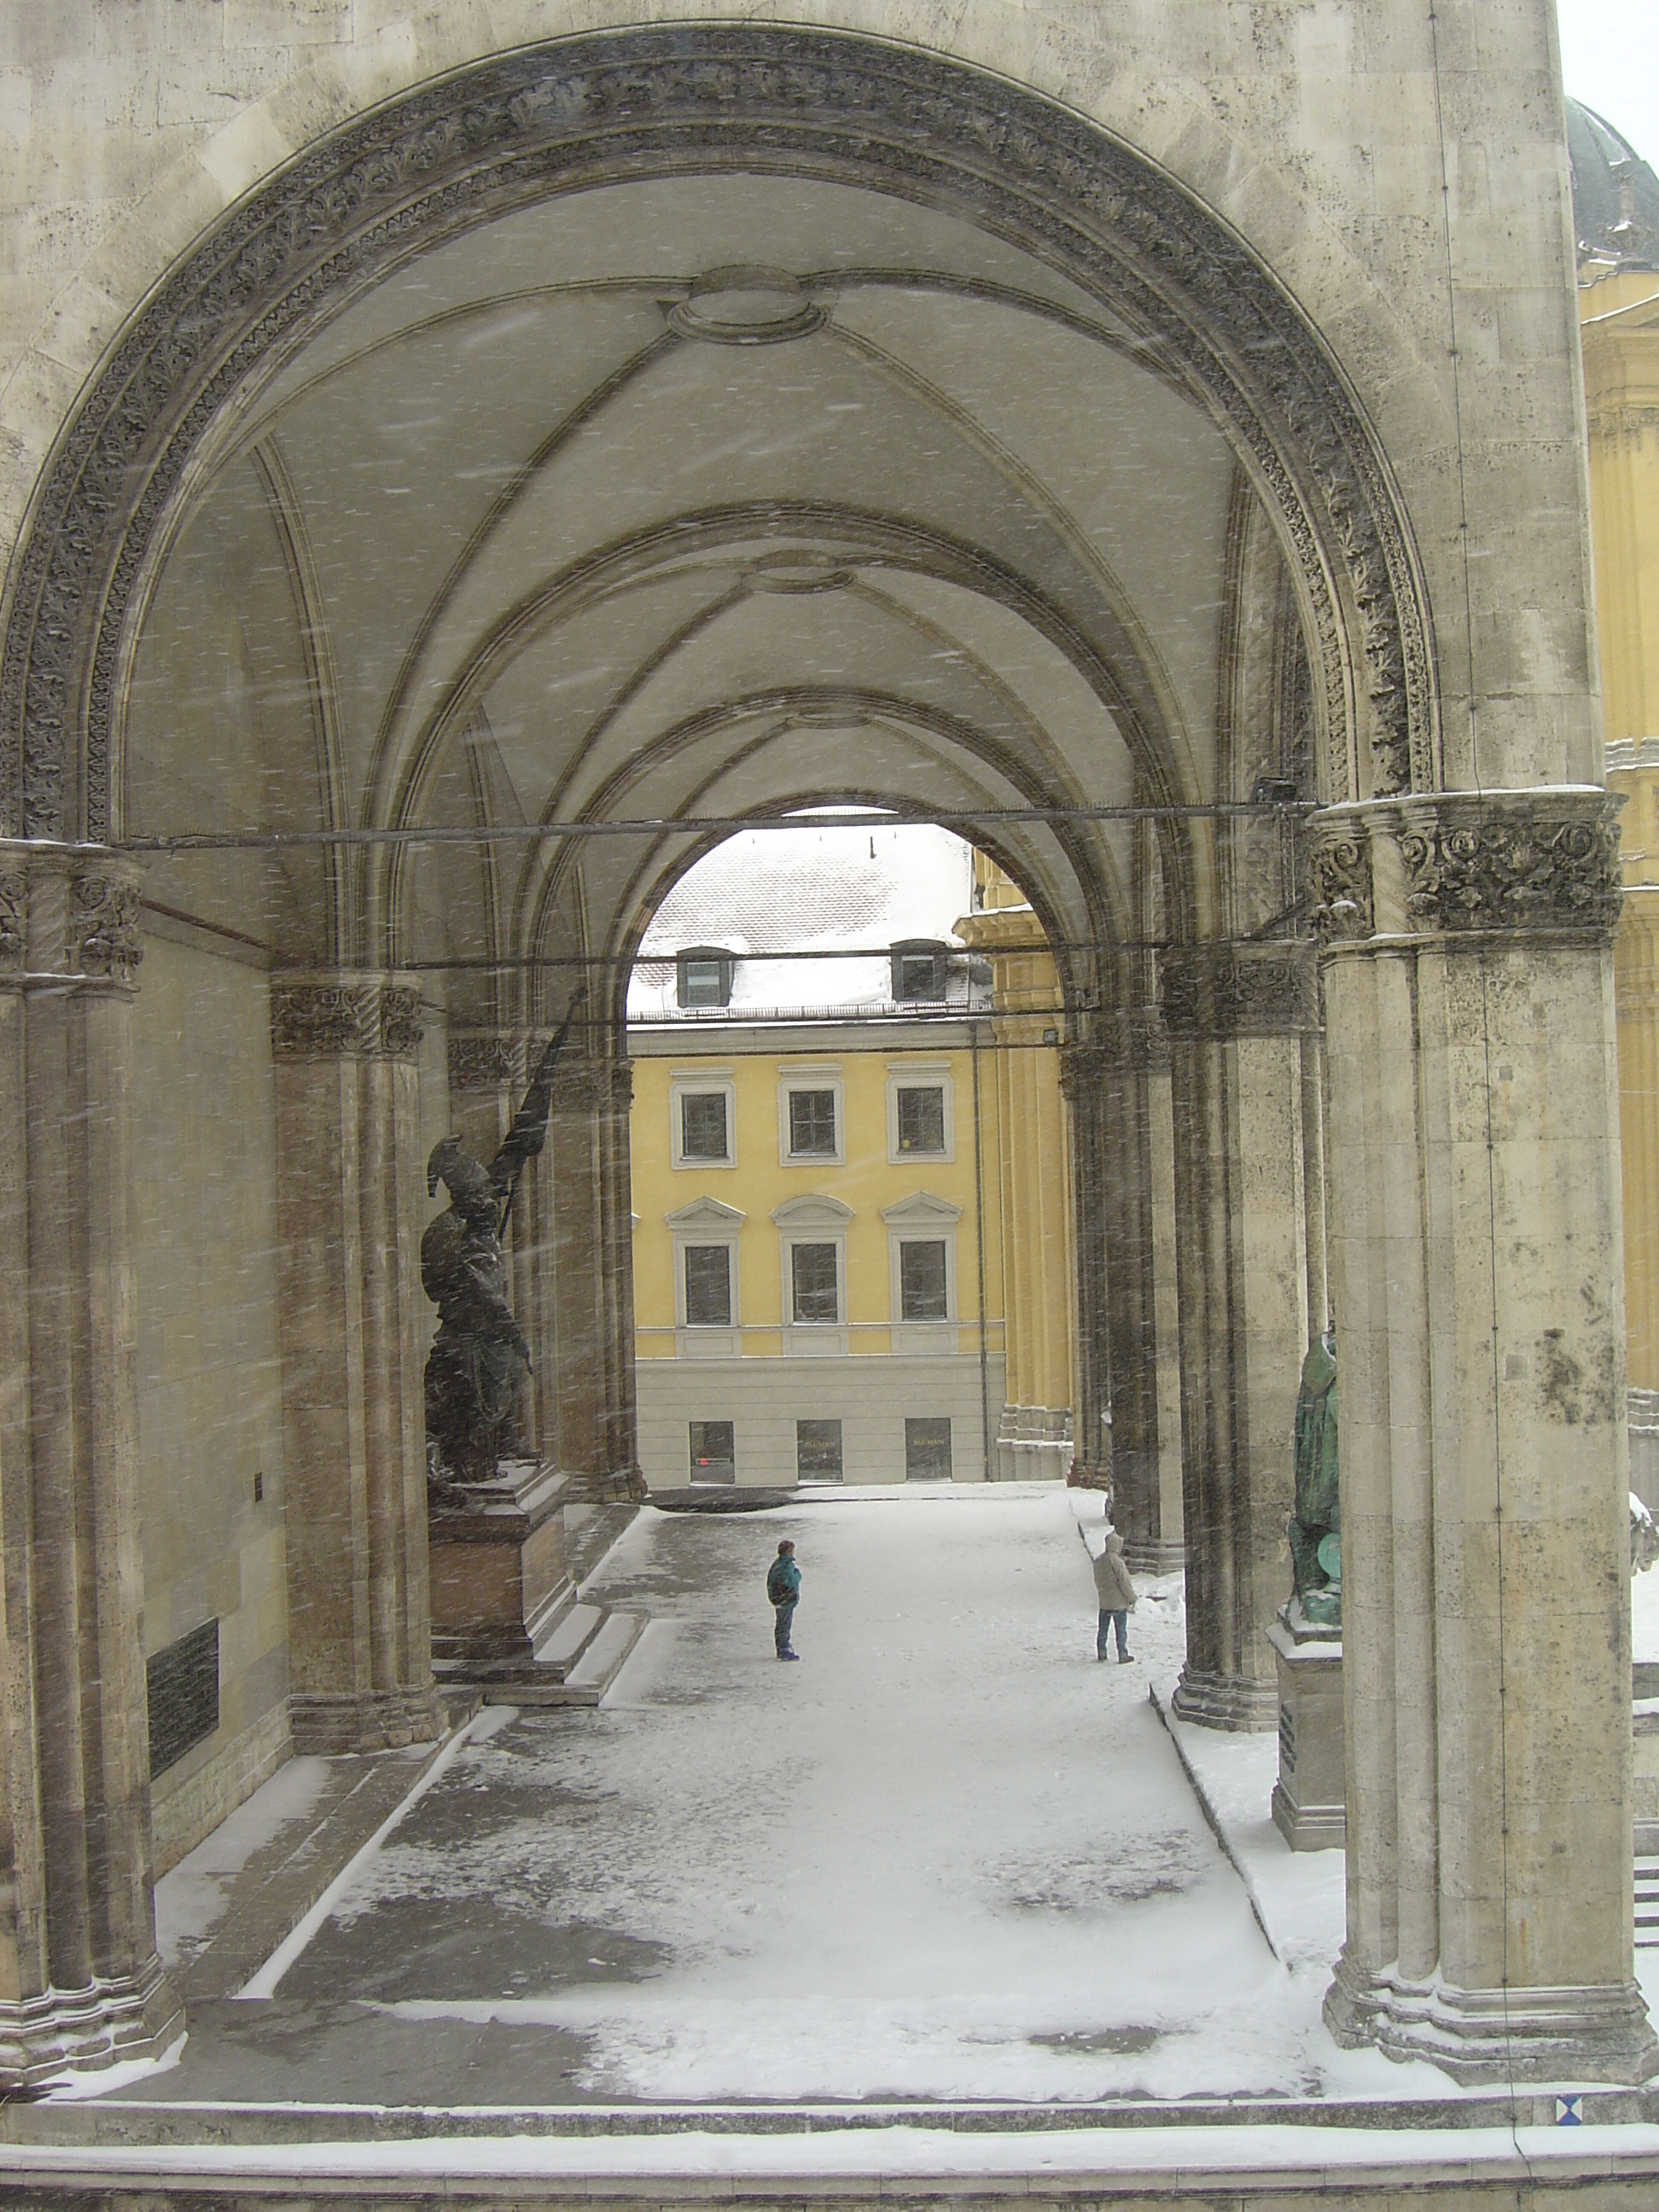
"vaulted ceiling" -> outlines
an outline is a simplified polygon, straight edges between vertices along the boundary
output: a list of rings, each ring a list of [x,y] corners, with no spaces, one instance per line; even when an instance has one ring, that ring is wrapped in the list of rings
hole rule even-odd
[[[921,205],[813,180],[710,175],[642,182],[542,204],[405,263],[336,317],[228,425],[152,593],[127,713],[127,822],[134,832],[533,825],[742,815],[849,797],[915,813],[1196,801],[1215,794],[1224,603],[1243,490],[1231,449],[1203,407],[1109,312],[1021,250]],[[574,935],[591,951],[630,946],[650,908],[701,844],[694,833],[653,832],[323,856],[312,846],[274,856],[241,909],[283,958],[521,957]],[[1023,821],[984,834],[1061,936],[1130,932],[1131,830],[1122,823]],[[158,896],[238,904],[232,862],[160,865]]]

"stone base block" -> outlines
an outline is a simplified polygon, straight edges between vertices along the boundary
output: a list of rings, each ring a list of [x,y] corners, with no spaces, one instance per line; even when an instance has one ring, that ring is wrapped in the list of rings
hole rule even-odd
[[[1124,1559],[1132,1573],[1159,1576],[1182,1571],[1186,1563],[1186,1552],[1183,1541],[1153,1539],[1135,1540],[1125,1538]]]
[[[185,2011],[154,1955],[138,1972],[130,1977],[98,1979],[78,1991],[49,1990],[36,1998],[0,2003],[0,2094],[19,2090],[67,2071],[94,2071],[120,2062],[161,2057],[179,2040],[185,2030]]]
[[[1278,1726],[1278,1698],[1276,1684],[1251,1677],[1201,1671],[1184,1666],[1171,1702],[1178,1717],[1196,1725],[1235,1732],[1267,1733]]]
[[[1342,1694],[1342,1646],[1339,1637],[1296,1628],[1284,1614],[1267,1632],[1275,1651],[1279,1697],[1279,1773],[1271,1796],[1272,1817],[1293,1851],[1343,1846],[1346,1841],[1346,1784]]]
[[[1644,2082],[1659,2074],[1659,2045],[1638,1984],[1463,1990],[1439,1982],[1420,1984],[1389,1972],[1375,1974],[1352,1965],[1345,1950],[1324,2005],[1325,2023],[1336,2042],[1349,2048],[1371,2045],[1396,2060],[1428,2059],[1461,2082]]]
[[[289,1723],[295,1755],[331,1756],[374,1752],[434,1741],[443,1735],[450,1723],[435,1683],[401,1686],[390,1691],[315,1694],[295,1693],[289,1700]]]
[[[428,1522],[433,1658],[446,1677],[470,1680],[532,1662],[536,1646],[574,1593],[566,1559],[562,1509],[569,1496],[569,1477],[543,1462],[505,1462],[498,1482],[474,1486],[434,1505]]]

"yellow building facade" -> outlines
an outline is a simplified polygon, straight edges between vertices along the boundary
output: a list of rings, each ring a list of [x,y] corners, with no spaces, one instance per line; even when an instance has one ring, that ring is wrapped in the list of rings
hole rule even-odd
[[[1627,799],[1620,826],[1626,894],[1615,955],[1624,1200],[1628,1360],[1634,1432],[1652,1427],[1659,1394],[1659,193],[1650,172],[1591,117],[1597,135],[1591,141],[1581,123],[1574,141],[1574,188],[1580,238],[1580,304],[1595,584],[1608,785]]]

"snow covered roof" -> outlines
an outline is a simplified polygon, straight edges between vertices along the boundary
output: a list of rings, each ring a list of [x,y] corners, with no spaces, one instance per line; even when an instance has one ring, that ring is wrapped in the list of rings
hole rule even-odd
[[[989,1003],[988,990],[975,983],[953,927],[972,905],[972,856],[969,846],[946,830],[925,824],[850,828],[825,822],[794,829],[739,833],[704,858],[672,888],[647,929],[629,985],[629,1020],[708,1022],[814,1018],[830,1012],[847,1018],[890,1015],[895,1011],[890,949],[908,942],[935,943],[957,951],[946,964],[945,1006],[957,1013]],[[730,1002],[725,1007],[681,1008],[678,1002],[677,955],[697,947],[717,947],[734,957]]]

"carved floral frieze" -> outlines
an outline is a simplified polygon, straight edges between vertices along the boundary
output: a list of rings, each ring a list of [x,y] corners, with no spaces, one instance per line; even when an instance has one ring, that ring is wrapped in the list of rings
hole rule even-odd
[[[416,1050],[422,1036],[419,988],[368,977],[310,976],[297,978],[273,977],[270,990],[271,1041],[274,1056],[283,1059],[354,1056],[407,1057]]]
[[[0,873],[0,975],[21,975],[25,964],[27,940],[27,884],[21,874]]]
[[[525,1038],[510,1031],[462,1031],[451,1030],[448,1039],[448,1074],[451,1091],[514,1089],[523,1085],[527,1063]]]
[[[1268,944],[1207,945],[1170,949],[1159,957],[1160,1005],[1164,1024],[1171,1036],[1231,1037],[1295,1034],[1320,1026],[1312,946]]]
[[[1513,934],[1607,940],[1617,927],[1623,896],[1618,828],[1620,799],[1596,788],[1422,795],[1313,817],[1305,836],[1304,866],[1309,901],[1320,940],[1328,949],[1377,937],[1467,937]]]

